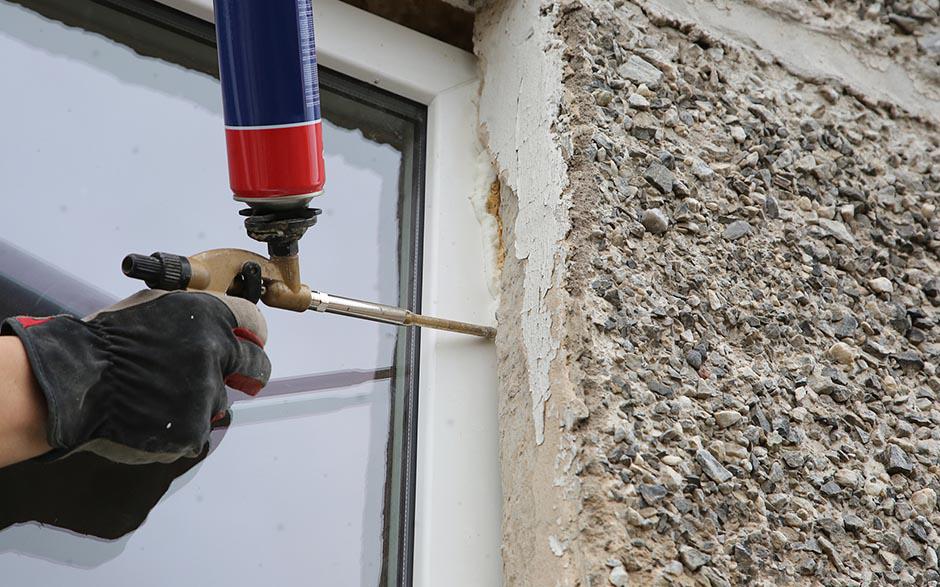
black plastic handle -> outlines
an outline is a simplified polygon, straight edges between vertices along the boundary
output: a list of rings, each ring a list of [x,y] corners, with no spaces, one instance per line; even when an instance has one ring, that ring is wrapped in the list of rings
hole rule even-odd
[[[122,260],[122,271],[127,277],[143,280],[151,289],[174,290],[187,289],[192,276],[191,265],[186,257],[167,253],[158,253],[150,255],[130,254]]]

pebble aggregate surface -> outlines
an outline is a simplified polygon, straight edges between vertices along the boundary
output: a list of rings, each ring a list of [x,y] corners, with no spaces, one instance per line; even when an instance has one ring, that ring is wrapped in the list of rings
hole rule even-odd
[[[937,585],[940,538],[940,312],[940,147],[936,125],[898,110],[874,105],[821,81],[800,79],[765,55],[686,24],[651,17],[642,3],[569,0],[556,4],[557,32],[564,44],[564,95],[556,130],[569,170],[571,200],[568,273],[561,281],[570,301],[563,342],[583,409],[564,423],[578,444],[573,466],[583,525],[577,543],[587,567],[585,585]],[[926,67],[940,59],[938,1],[915,0],[877,4],[840,2],[807,4],[794,17],[873,39],[872,51],[890,51],[911,67]]]

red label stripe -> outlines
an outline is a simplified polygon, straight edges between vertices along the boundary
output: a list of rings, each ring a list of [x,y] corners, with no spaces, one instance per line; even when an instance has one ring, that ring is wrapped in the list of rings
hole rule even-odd
[[[242,130],[235,128],[226,128],[226,136],[231,187],[237,198],[253,200],[316,193],[323,190],[325,180],[321,123],[309,125],[267,129]]]

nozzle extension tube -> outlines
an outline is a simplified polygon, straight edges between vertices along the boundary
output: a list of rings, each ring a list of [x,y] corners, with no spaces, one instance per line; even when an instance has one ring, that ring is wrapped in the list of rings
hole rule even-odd
[[[348,316],[378,322],[406,326],[417,326],[466,334],[486,338],[496,338],[496,328],[417,314],[401,308],[332,295],[321,292],[312,291],[311,296],[310,310]]]

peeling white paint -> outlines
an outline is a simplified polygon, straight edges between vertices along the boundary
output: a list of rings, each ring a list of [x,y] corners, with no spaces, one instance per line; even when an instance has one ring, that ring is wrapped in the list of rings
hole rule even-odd
[[[522,335],[527,364],[536,442],[540,445],[544,440],[545,403],[550,396],[550,366],[558,351],[560,341],[553,331],[552,316],[546,304],[546,296],[560,277],[557,267],[564,263],[564,251],[560,244],[569,226],[567,208],[561,194],[567,183],[567,169],[552,129],[562,97],[562,46],[549,26],[553,19],[540,16],[541,1],[517,0],[500,13],[500,20],[485,27],[476,46],[484,48],[480,56],[483,62],[484,86],[480,107],[481,120],[488,137],[488,146],[496,162],[501,180],[518,198],[518,215],[514,226],[516,258],[526,259],[523,288]],[[496,57],[487,61],[487,55]]]

